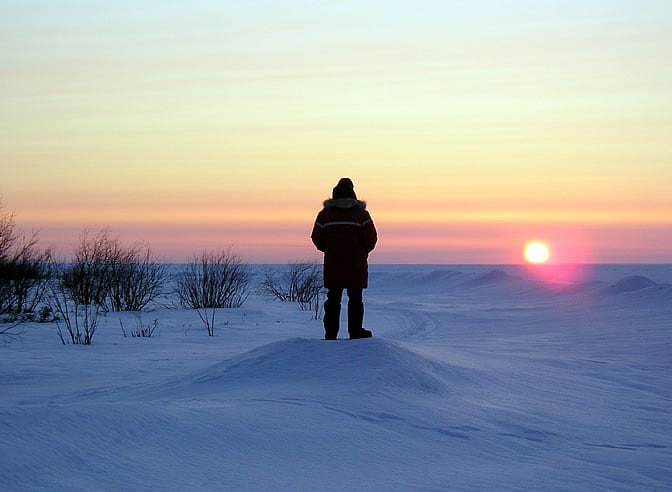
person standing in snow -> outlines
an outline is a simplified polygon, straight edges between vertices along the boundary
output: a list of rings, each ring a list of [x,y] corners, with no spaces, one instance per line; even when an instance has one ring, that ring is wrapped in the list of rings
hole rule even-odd
[[[335,340],[338,334],[343,290],[347,290],[348,300],[348,330],[350,339],[368,338],[372,336],[372,332],[363,328],[364,306],[362,296],[363,289],[368,288],[368,255],[375,247],[377,240],[377,232],[371,217],[366,208],[366,203],[357,199],[352,180],[348,178],[341,178],[332,193],[332,198],[324,201],[323,208],[318,214],[313,227],[311,238],[317,249],[324,253],[324,266],[323,271],[324,285],[327,289],[327,298],[324,305],[324,327],[326,340]]]

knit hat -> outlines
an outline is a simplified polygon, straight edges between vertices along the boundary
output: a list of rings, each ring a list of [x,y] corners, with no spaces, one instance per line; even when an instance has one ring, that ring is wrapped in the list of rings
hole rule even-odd
[[[337,185],[333,188],[332,195],[334,199],[344,198],[348,198],[357,199],[356,195],[354,191],[354,186],[352,180],[349,178],[345,177],[340,179]]]

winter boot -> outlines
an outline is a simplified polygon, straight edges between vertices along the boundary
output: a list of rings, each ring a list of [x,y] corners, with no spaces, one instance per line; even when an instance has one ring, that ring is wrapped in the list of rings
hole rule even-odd
[[[371,338],[372,336],[372,332],[366,329],[362,328],[358,331],[354,332],[350,332],[350,340],[354,339]]]

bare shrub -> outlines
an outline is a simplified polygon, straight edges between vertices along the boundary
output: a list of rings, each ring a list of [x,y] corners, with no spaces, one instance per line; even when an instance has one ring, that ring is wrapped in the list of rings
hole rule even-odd
[[[4,326],[0,327],[0,338],[3,342],[7,343],[20,338],[23,332],[23,328],[19,322],[15,322]]]
[[[140,311],[160,295],[166,279],[166,266],[158,262],[152,254],[150,247],[142,244],[136,244],[126,248],[122,248],[116,242],[111,259],[109,302],[112,311]]]
[[[15,232],[15,222],[13,213],[4,211],[4,206],[0,198],[0,259],[4,259],[8,258],[17,240],[17,236]]]
[[[161,290],[166,278],[166,266],[158,262],[153,255],[149,246],[139,243],[126,247],[121,244],[119,240],[110,236],[110,231],[105,229],[92,236],[87,231],[82,235],[79,245],[75,252],[73,261],[63,273],[64,283],[78,303],[85,305],[92,304],[99,304],[105,309],[116,311],[140,311],[161,294]]]
[[[152,337],[155,331],[158,327],[158,319],[154,319],[151,323],[145,325],[139,315],[137,319],[136,327],[130,330],[130,335],[134,338],[147,338]],[[119,320],[123,336],[128,338],[128,333],[125,329],[121,319]]]
[[[52,253],[50,249],[42,251],[37,248],[37,236],[33,235],[30,239],[22,238],[16,249],[9,258],[0,259],[0,312],[8,319],[12,321],[22,318],[32,319],[47,290],[47,282],[51,275],[53,270]]]
[[[18,234],[15,228],[14,213],[4,213],[2,204],[0,201],[0,321],[12,323],[23,320],[34,318],[36,310],[42,301],[47,288],[47,282],[53,270],[52,249],[39,250],[37,233],[27,236]]]
[[[206,327],[209,337],[214,335],[215,312],[217,308],[239,308],[247,298],[249,294],[248,288],[251,276],[247,266],[240,257],[234,254],[229,250],[223,250],[218,252],[211,252],[205,251],[191,260],[178,275],[176,285],[176,293],[182,306],[196,310],[201,320]]]
[[[289,264],[286,270],[280,271],[272,269],[267,269],[259,286],[260,292],[268,297],[285,302],[296,302],[301,310],[313,310],[317,319],[319,315],[320,295],[322,291],[322,276],[320,264],[313,262],[297,261]]]
[[[61,290],[69,295],[76,304],[84,306],[97,305],[106,310],[106,300],[110,292],[112,283],[112,268],[114,249],[116,245],[116,240],[110,238],[110,230],[102,230],[92,237],[87,230],[82,234],[79,245],[75,251],[73,261],[61,270]]]
[[[111,309],[117,311],[140,311],[161,293],[161,287],[166,277],[165,266],[155,260],[149,247],[139,244],[128,247],[123,247],[118,239],[111,237],[109,229],[105,229],[92,236],[87,230],[81,236],[79,245],[74,252],[72,262],[61,266],[58,278],[52,282],[52,301],[58,315],[65,325],[65,333],[61,331],[59,323],[59,335],[63,343],[69,341],[74,344],[90,344],[96,329],[100,315]]]
[[[90,345],[97,328],[100,315],[107,310],[105,303],[111,288],[111,264],[115,241],[109,237],[109,230],[102,230],[92,237],[87,230],[81,235],[79,244],[74,252],[72,262],[60,265],[59,272],[51,283],[51,301],[58,315],[58,334],[63,344],[69,343]],[[61,328],[61,320],[65,327],[65,333]]]
[[[61,266],[61,273],[53,278],[51,284],[51,301],[58,315],[56,319],[59,338],[64,345],[68,343],[90,345],[97,328],[99,319],[103,311],[103,306],[95,301],[95,295],[88,295],[85,299],[82,294],[81,284],[71,284],[68,275],[72,273],[73,265]],[[88,275],[79,264],[78,274]],[[61,327],[61,320],[65,327],[65,333]]]

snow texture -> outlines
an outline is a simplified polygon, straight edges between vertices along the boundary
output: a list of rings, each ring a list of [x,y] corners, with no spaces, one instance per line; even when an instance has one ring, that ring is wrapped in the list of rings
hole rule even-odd
[[[139,322],[133,313],[110,313],[104,318],[91,346],[61,346],[54,324],[27,324],[20,340],[0,345],[0,490],[383,490],[578,490],[593,491],[672,490],[672,266],[587,266],[572,278],[542,268],[503,266],[373,266],[365,295],[366,326],[374,331],[374,339],[323,341],[321,323],[294,305],[251,296],[241,309],[219,310],[215,337],[208,337],[194,312],[160,304],[142,316],[143,324],[157,318],[160,327],[152,338],[123,338],[119,320],[128,328]]]

